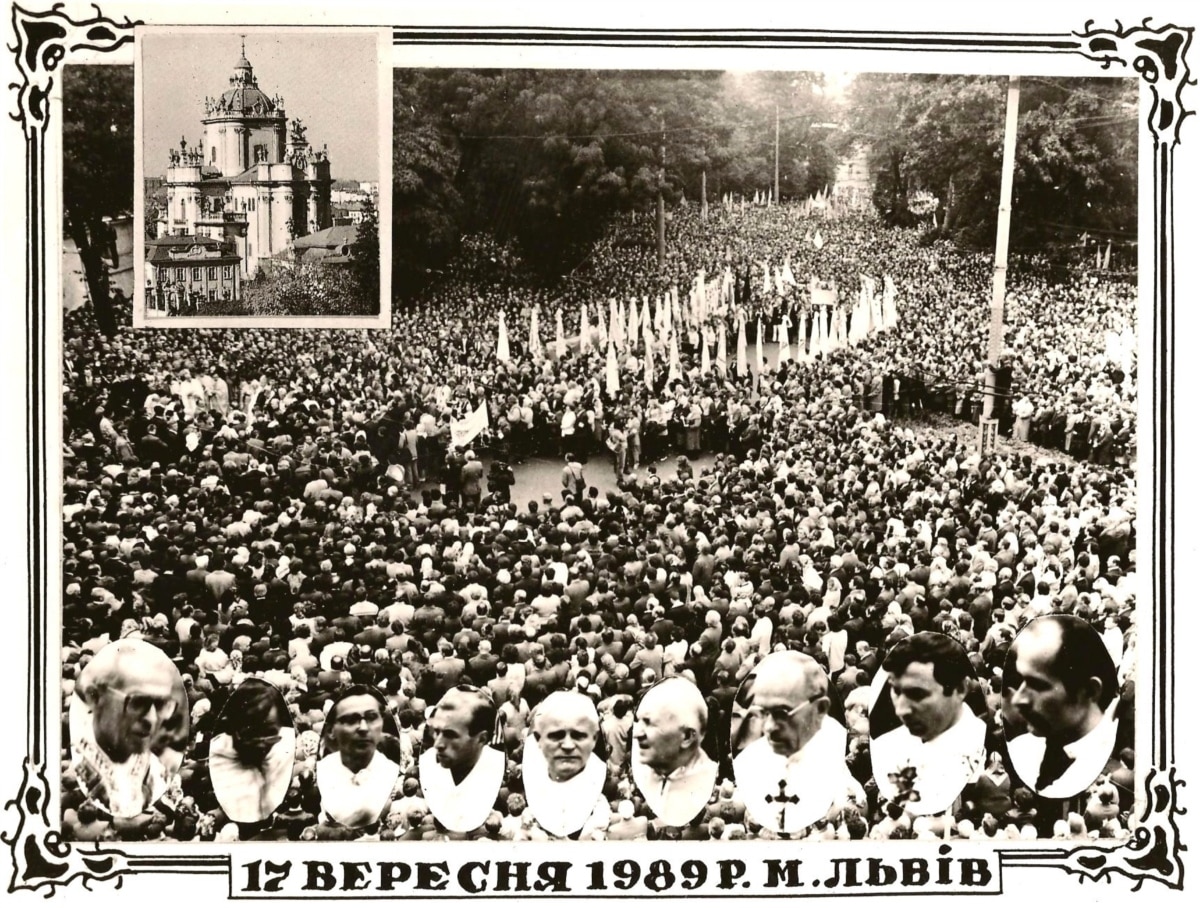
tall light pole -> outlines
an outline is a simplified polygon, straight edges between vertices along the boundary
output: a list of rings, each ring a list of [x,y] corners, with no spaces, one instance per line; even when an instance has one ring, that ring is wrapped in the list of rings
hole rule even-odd
[[[780,204],[780,176],[779,153],[779,133],[780,129],[779,112],[778,103],[775,106],[775,131],[774,154],[775,158],[774,177],[774,200],[776,204]]]
[[[1011,204],[1020,94],[1020,76],[1009,76],[1002,168],[1002,176],[997,227],[987,362],[984,381],[985,389],[980,431],[980,451],[986,454],[995,444],[998,410],[997,380],[1003,341],[1007,260],[1011,214]]]
[[[661,273],[665,268],[665,211],[662,187],[665,180],[665,118],[660,117],[660,129],[661,133],[660,146],[660,162],[659,181],[657,199],[657,238],[658,266]]]

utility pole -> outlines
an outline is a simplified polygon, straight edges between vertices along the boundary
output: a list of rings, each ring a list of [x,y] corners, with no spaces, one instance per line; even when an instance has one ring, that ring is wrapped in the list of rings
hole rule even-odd
[[[1004,332],[1004,311],[1006,291],[1006,277],[1011,211],[1011,205],[1020,94],[1020,76],[1010,76],[1008,89],[1002,167],[1002,178],[997,227],[987,362],[985,369],[983,408],[980,429],[980,452],[987,455],[995,446],[999,413],[1002,408],[1002,399],[1010,395],[1011,373],[1002,376],[1000,363]]]
[[[778,103],[775,106],[775,137],[774,152],[775,156],[774,181],[774,200],[776,204],[780,204],[780,178],[779,155],[779,132],[780,124]]]
[[[660,272],[665,269],[665,214],[664,199],[662,191],[662,186],[665,179],[665,118],[660,118],[661,139],[660,144],[660,164],[659,185],[657,199],[657,236],[658,264]]]

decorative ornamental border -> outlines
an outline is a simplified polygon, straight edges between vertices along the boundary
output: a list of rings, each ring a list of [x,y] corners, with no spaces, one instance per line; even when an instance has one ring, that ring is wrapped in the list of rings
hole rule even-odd
[[[1153,486],[1142,494],[1151,507],[1153,587],[1149,608],[1151,748],[1145,781],[1146,807],[1129,839],[1109,847],[1092,845],[998,849],[1001,868],[1054,867],[1085,880],[1112,882],[1117,875],[1133,880],[1135,892],[1148,880],[1181,890],[1185,874],[1177,817],[1186,812],[1178,800],[1184,781],[1176,777],[1174,694],[1174,373],[1174,154],[1183,121],[1195,113],[1184,106],[1184,89],[1195,84],[1186,61],[1195,29],[1168,24],[1155,28],[1149,18],[1132,27],[1099,28],[1090,20],[1073,34],[1032,34],[844,31],[831,30],[395,27],[394,45],[521,46],[890,50],[933,53],[1015,53],[1078,54],[1097,62],[1102,70],[1122,68],[1141,76],[1154,96],[1145,123],[1153,142],[1154,343],[1149,381],[1142,388],[1154,401]],[[59,3],[40,13],[13,6],[14,55],[22,81],[8,85],[16,94],[16,112],[9,114],[24,130],[26,157],[26,375],[29,613],[27,750],[20,789],[4,806],[5,821],[0,840],[9,847],[13,868],[7,889],[41,891],[48,898],[78,880],[87,891],[103,882],[119,889],[125,876],[142,873],[231,874],[231,856],[221,852],[159,855],[143,850],[66,842],[49,814],[50,790],[45,767],[58,758],[47,752],[48,707],[45,659],[48,636],[47,572],[57,563],[57,553],[47,551],[47,521],[57,520],[57,491],[47,488],[46,418],[58,412],[46,402],[45,364],[45,313],[53,301],[46,299],[46,135],[51,90],[63,64],[80,51],[108,53],[134,40],[139,21],[109,19],[94,5],[95,17],[74,20]]]

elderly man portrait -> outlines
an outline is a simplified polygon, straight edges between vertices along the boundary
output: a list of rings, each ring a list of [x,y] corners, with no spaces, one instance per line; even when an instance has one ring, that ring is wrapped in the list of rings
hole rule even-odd
[[[977,777],[984,767],[986,726],[965,702],[972,673],[964,647],[948,636],[937,632],[922,632],[899,640],[881,663],[887,677],[888,695],[899,726],[876,737],[871,743],[873,773],[882,797],[893,801],[902,800],[907,811],[918,816],[938,813],[950,807],[966,785]]]
[[[257,679],[246,679],[230,696],[220,714],[209,749],[209,769],[214,793],[223,810],[231,820],[241,823],[257,823],[267,818],[282,803],[290,785],[295,761],[296,737],[283,696],[275,686]]]
[[[150,808],[168,790],[168,771],[156,750],[172,720],[188,721],[186,711],[182,709],[183,687],[178,671],[163,651],[139,639],[124,639],[103,647],[80,673],[69,712],[72,758],[76,778],[89,800],[114,817],[135,817]]]
[[[1008,743],[1013,768],[1023,782],[1045,797],[1072,797],[1089,788],[1113,755],[1118,728],[1112,714],[1117,692],[1117,671],[1101,636],[1085,622],[1075,616],[1051,615],[1032,620],[1018,635],[1009,653],[1005,680],[1006,696],[1026,731],[1011,738]]]
[[[555,691],[547,696],[534,710],[531,720],[531,736],[525,741],[522,773],[529,808],[541,829],[552,836],[587,839],[605,831],[611,818],[611,810],[602,790],[606,779],[606,764],[595,751],[600,729],[598,712],[592,700],[584,694],[572,691]]]
[[[677,826],[686,824],[702,810],[711,798],[719,767],[702,748],[708,721],[708,709],[698,688],[686,678],[677,677],[663,680],[649,689],[638,704],[633,727],[632,778],[653,812],[668,825]]]
[[[316,776],[323,818],[326,824],[357,828],[374,826],[387,808],[401,767],[378,749],[385,734],[386,704],[370,687],[352,686],[340,694],[331,707],[325,719],[324,732],[327,754],[317,763]]]
[[[761,733],[734,758],[734,771],[738,792],[749,814],[756,823],[779,834],[794,834],[823,818],[853,805],[866,806],[864,790],[851,775],[846,763],[847,733],[845,727],[829,716],[828,678],[818,662],[806,654],[782,650],[763,659],[752,678],[748,717]]]
[[[490,746],[496,727],[497,710],[489,692],[469,685],[460,685],[446,692],[434,708],[428,722],[434,745],[420,756],[418,773],[425,799],[432,814],[441,825],[452,832],[469,833],[482,826],[491,810],[502,783],[506,762],[502,751]]]

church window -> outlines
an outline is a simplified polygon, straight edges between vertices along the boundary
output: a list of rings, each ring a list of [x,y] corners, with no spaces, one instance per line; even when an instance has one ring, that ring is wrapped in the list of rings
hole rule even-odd
[[[232,266],[226,264],[223,268],[223,279],[228,280],[232,279]]]
[[[192,280],[197,281],[201,280],[201,268],[197,267],[192,267]]]
[[[208,280],[212,281],[217,279],[217,268],[214,266],[208,266]]]

